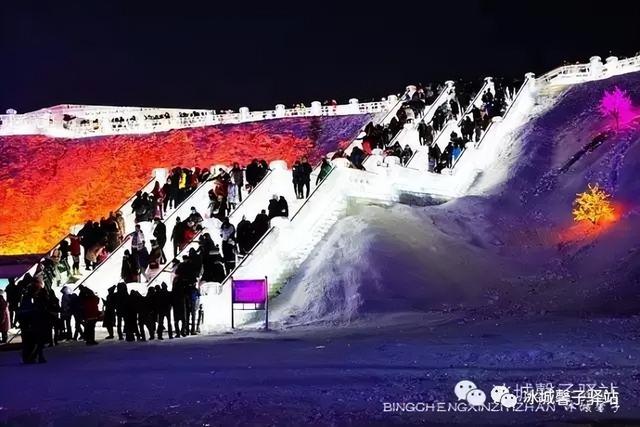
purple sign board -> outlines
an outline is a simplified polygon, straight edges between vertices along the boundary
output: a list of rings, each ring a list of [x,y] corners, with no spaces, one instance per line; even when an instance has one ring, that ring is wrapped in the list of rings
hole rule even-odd
[[[267,302],[268,295],[267,294],[267,286],[266,279],[257,279],[253,280],[232,280],[232,295],[233,303],[264,304]]]

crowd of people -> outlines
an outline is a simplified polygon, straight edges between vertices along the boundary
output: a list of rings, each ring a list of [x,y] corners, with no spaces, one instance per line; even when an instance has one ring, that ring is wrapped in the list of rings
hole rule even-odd
[[[205,316],[200,301],[200,294],[195,284],[178,280],[173,283],[173,288],[169,291],[166,283],[148,288],[145,297],[135,289],[128,290],[126,283],[121,282],[109,289],[100,309],[100,299],[93,291],[80,284],[75,292],[68,286],[62,287],[60,299],[52,288],[46,286],[40,275],[32,276],[28,273],[20,280],[11,279],[5,290],[0,292],[2,342],[6,344],[8,327],[19,328],[22,342],[22,357],[24,364],[45,363],[44,347],[57,345],[61,342],[83,340],[88,345],[97,345],[96,326],[101,321],[108,334],[105,339],[113,339],[117,335],[120,340],[143,341],[156,339],[163,340],[165,329],[169,338],[199,334]]]
[[[481,94],[481,106],[470,106],[477,92],[478,83],[473,81],[460,81],[444,95],[448,98],[437,107],[431,119],[427,121],[422,117],[427,105],[431,105],[442,91],[447,89],[440,85],[433,89],[434,85],[423,86],[419,83],[412,95],[404,98],[400,109],[386,126],[370,124],[365,130],[365,135],[362,145],[362,154],[356,151],[356,162],[351,161],[357,167],[374,148],[382,149],[385,156],[394,156],[399,159],[401,165],[406,166],[414,155],[414,151],[409,144],[402,145],[393,139],[407,123],[415,123],[420,145],[428,147],[429,161],[429,170],[438,173],[447,168],[451,168],[464,149],[467,142],[473,141],[478,142],[493,118],[504,113],[507,105],[502,84],[494,81],[494,91],[486,90]],[[459,132],[453,131],[450,135],[450,141],[444,150],[434,143],[437,136],[449,121],[458,121],[461,116]]]
[[[99,299],[94,292],[79,284],[77,294],[70,292],[66,285],[62,290],[62,297],[58,298],[55,291],[45,283],[42,274],[31,275],[27,273],[18,281],[10,279],[5,291],[7,297],[8,325],[15,328],[19,326],[22,343],[22,358],[24,363],[45,363],[44,349],[47,345],[51,346],[56,345],[61,341],[82,339],[89,345],[96,345],[95,328],[97,323],[101,318],[101,313],[99,309]],[[73,318],[76,327],[72,331],[71,322]],[[0,307],[5,299],[0,295]],[[3,341],[6,342],[6,333],[3,332]]]
[[[203,231],[196,241],[197,245],[190,248],[181,260],[175,257],[170,268],[173,275],[173,286],[180,286],[187,287],[202,282],[211,282],[222,283],[229,274],[235,269],[238,258],[245,256],[267,232],[270,228],[272,219],[278,217],[289,217],[288,203],[284,196],[274,195],[270,201],[267,209],[262,209],[252,222],[243,217],[236,227],[230,221],[228,217],[222,219],[220,227],[220,246],[215,243],[209,232]]]
[[[494,117],[502,115],[508,106],[505,97],[505,93],[501,86],[496,83],[493,91],[486,89],[480,96],[481,105],[473,105],[468,112],[459,122],[459,133],[453,130],[449,136],[449,140],[444,150],[440,150],[439,145],[432,143],[429,146],[429,170],[440,174],[444,168],[452,168],[456,160],[460,157],[468,142],[479,142],[482,135],[489,125]],[[465,111],[469,108],[465,108],[460,111]]]
[[[251,192],[268,173],[267,162],[255,159],[244,170],[237,162],[228,172],[221,169],[213,177],[207,169],[173,168],[163,186],[157,181],[151,193],[138,192],[130,205],[137,223],[133,232],[126,234],[122,212],[111,213],[99,222],[87,221],[79,232],[65,239],[38,264],[33,275],[27,273],[17,282],[12,279],[6,289],[6,298],[0,293],[0,315],[5,309],[7,321],[0,317],[0,332],[5,343],[10,326],[20,327],[23,343],[23,358],[25,363],[44,362],[43,348],[61,341],[84,339],[88,345],[95,345],[95,324],[101,319],[111,339],[116,326],[119,338],[129,340],[162,339],[162,331],[167,328],[169,337],[198,333],[203,316],[196,282],[189,278],[202,276],[203,280],[222,281],[235,266],[236,254],[246,254],[270,227],[270,220],[277,216],[288,216],[288,205],[284,196],[270,201],[267,214],[265,209],[251,223],[244,218],[238,225],[238,234],[226,215],[242,201],[243,190]],[[197,255],[191,250],[181,263],[175,258],[172,265],[176,274],[170,292],[165,284],[150,287],[145,297],[135,290],[127,291],[127,283],[138,282],[147,275],[148,269],[158,268],[169,261],[163,250],[168,240],[166,226],[162,220],[168,209],[178,207],[201,183],[212,181],[210,215],[221,220],[222,249],[218,248],[208,233],[200,234]],[[102,303],[103,310],[99,311],[100,300],[90,289],[80,285],[74,291],[69,284],[60,288],[61,298],[57,297],[54,286],[62,286],[61,273],[65,271],[71,276],[80,272],[80,258],[84,255],[85,270],[95,269],[100,262],[117,248],[128,235],[131,239],[131,250],[126,250],[123,259],[120,284],[109,290],[109,295]],[[203,216],[193,207],[184,222],[178,219],[171,236],[174,245],[174,255],[192,241],[202,229]],[[153,219],[151,251],[147,251],[146,238],[139,224]],[[74,263],[69,265],[69,255]]]

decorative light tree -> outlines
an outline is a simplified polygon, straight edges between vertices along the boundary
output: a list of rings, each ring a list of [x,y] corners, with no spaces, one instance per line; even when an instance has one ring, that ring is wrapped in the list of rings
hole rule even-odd
[[[588,183],[588,190],[582,193],[578,193],[574,203],[573,217],[576,222],[588,220],[593,224],[596,224],[603,219],[612,218],[614,213],[613,207],[610,201],[610,195],[596,184],[595,187]]]
[[[619,130],[620,123],[624,123],[632,119],[634,115],[632,102],[626,91],[620,89],[616,86],[612,91],[605,91],[599,105],[599,109],[602,115],[606,117],[611,117],[615,120],[616,130]]]

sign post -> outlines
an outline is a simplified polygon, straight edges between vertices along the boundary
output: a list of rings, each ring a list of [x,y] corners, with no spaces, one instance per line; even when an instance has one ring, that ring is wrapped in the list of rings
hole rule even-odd
[[[264,279],[254,279],[236,280],[231,277],[231,328],[234,329],[234,310],[265,310],[265,330],[269,331],[268,326],[268,281],[266,275]],[[236,308],[235,304],[242,304],[242,308]],[[246,309],[245,304],[250,304],[253,306]]]

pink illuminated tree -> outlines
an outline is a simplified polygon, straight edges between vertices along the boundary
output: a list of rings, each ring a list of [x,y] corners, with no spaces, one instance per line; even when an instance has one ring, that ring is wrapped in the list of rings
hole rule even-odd
[[[606,117],[612,117],[615,121],[617,130],[619,129],[620,123],[625,123],[633,118],[633,106],[631,100],[626,91],[620,89],[616,86],[612,91],[605,91],[599,105],[599,109],[602,115]]]

